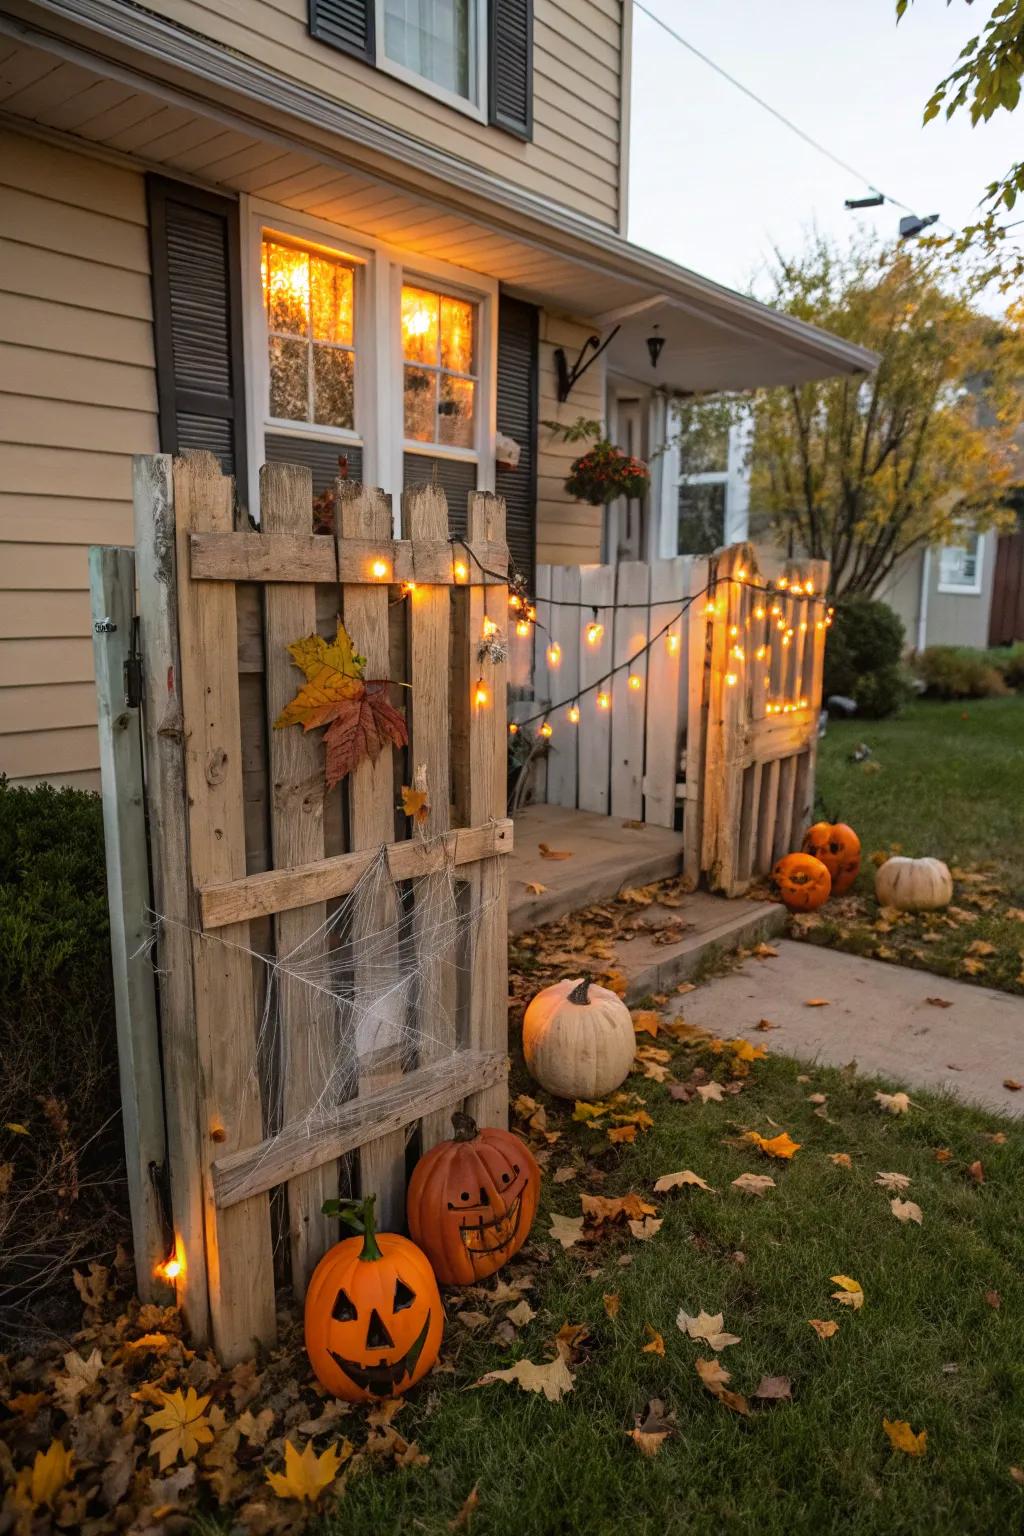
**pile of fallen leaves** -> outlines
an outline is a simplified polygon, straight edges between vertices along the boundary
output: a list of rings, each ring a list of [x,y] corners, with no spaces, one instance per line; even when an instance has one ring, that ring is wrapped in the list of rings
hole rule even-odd
[[[870,893],[857,889],[828,903],[818,911],[794,915],[790,920],[790,936],[865,956],[1024,994],[1024,909],[993,870],[955,867],[951,872],[955,883],[955,902],[939,912],[908,913],[880,905]],[[875,866],[900,849],[896,846],[871,856]],[[771,896],[766,887],[759,895]]]

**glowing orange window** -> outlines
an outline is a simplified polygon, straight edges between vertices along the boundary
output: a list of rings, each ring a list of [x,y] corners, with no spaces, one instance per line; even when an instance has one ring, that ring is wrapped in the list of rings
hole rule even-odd
[[[269,372],[269,415],[273,418],[347,429],[354,428],[354,270],[344,262],[325,253],[264,236],[260,263],[266,317]]]
[[[470,302],[420,287],[404,285],[401,297],[401,325],[403,356],[403,407],[404,435],[407,440],[471,449],[475,446],[476,366],[476,306]]]

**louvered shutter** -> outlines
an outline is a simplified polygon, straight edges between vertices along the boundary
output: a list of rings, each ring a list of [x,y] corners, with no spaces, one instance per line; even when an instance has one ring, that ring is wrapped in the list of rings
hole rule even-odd
[[[325,43],[371,64],[375,63],[375,0],[309,0],[309,29],[312,36]]]
[[[531,589],[534,577],[536,533],[538,381],[538,313],[535,306],[502,295],[499,302],[496,413],[498,430],[516,440],[521,452],[517,469],[496,469],[496,491],[505,498],[507,511],[507,538],[514,567],[526,575]]]
[[[153,174],[147,178],[160,441],[162,452],[175,453],[191,448],[211,450],[236,481],[236,495],[243,506],[247,500],[245,407],[238,213],[237,202]]]
[[[533,139],[533,0],[489,0],[488,97],[489,122],[522,139]]]

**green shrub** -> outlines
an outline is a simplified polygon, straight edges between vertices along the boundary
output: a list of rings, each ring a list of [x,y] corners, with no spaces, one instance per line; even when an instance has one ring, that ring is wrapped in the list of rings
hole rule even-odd
[[[1009,688],[1015,690],[1024,690],[1024,644],[1017,644],[1011,647],[993,649],[985,653],[986,658],[1001,675]]]
[[[897,712],[906,701],[909,691],[905,675],[900,665],[905,636],[903,623],[895,612],[882,602],[862,596],[852,596],[837,603],[826,647],[823,693],[849,696],[856,700],[860,714],[878,719]]]
[[[113,1237],[123,1232],[123,1163],[101,807],[97,795],[45,786],[16,788],[0,777],[0,1035],[0,1165],[9,1169],[0,1185],[0,1289],[9,1308],[5,1322],[55,1280],[67,1281],[68,1266],[80,1255],[111,1251]],[[1,1128],[8,1123],[25,1126],[27,1136]]]
[[[915,669],[925,685],[925,692],[930,697],[949,700],[1005,696],[1010,690],[1002,672],[990,662],[985,652],[947,646],[934,646],[924,650],[915,658]]]

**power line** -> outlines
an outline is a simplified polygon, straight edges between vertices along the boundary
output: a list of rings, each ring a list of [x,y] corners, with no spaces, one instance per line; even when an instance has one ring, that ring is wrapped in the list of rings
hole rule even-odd
[[[738,90],[777,120],[808,145],[893,205],[907,213],[914,213],[913,209],[902,201],[886,193],[860,171],[824,145],[676,31],[641,0],[633,0],[634,6],[645,14],[677,42]]]

